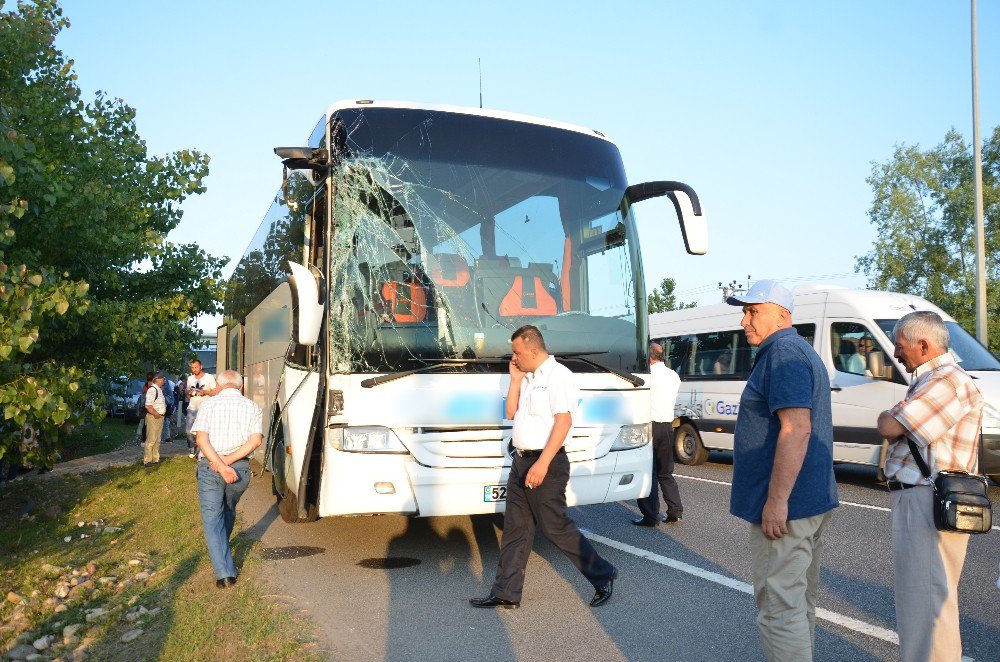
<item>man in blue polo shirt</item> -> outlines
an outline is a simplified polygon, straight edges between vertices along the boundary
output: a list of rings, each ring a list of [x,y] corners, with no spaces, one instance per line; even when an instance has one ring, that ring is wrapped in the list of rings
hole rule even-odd
[[[752,576],[762,645],[769,660],[812,661],[816,588],[818,584],[822,532],[828,523],[831,510],[839,505],[832,463],[833,434],[829,374],[817,353],[792,327],[793,295],[777,281],[763,280],[753,285],[746,294],[727,297],[728,304],[744,307],[742,324],[749,344],[757,347],[754,365],[742,395],[734,439],[734,465],[730,513],[751,523],[750,541],[753,560]]]

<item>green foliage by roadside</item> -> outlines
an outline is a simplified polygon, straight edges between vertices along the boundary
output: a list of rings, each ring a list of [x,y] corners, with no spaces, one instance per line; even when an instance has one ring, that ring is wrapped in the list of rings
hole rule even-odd
[[[874,199],[869,215],[879,236],[872,250],[857,259],[856,268],[869,278],[869,287],[918,295],[940,306],[970,332],[975,330],[975,279],[974,174],[972,150],[959,133],[952,129],[938,146],[926,151],[916,146],[899,145],[886,163],[873,164],[872,174],[867,180],[873,189]],[[1000,126],[983,143],[983,185],[988,318],[992,321],[988,345],[994,353],[1000,353],[1000,331],[996,320],[1000,319],[1000,157]]]
[[[24,1],[10,9],[0,0],[0,179],[0,460],[13,451],[25,462],[50,465],[54,461],[60,438],[73,426],[101,416],[101,386],[121,374],[137,374],[148,364],[181,368],[199,334],[192,322],[198,314],[216,312],[221,290],[219,279],[223,260],[212,258],[195,245],[174,245],[164,239],[181,219],[180,203],[190,195],[203,192],[209,157],[194,150],[183,150],[160,157],[149,155],[135,125],[135,109],[101,92],[90,103],[82,100],[72,63],[54,46],[57,34],[70,25],[55,0]]]
[[[675,279],[669,277],[664,279],[658,287],[654,288],[647,298],[649,313],[655,313],[696,307],[695,302],[683,303],[678,303],[675,295],[676,283]]]

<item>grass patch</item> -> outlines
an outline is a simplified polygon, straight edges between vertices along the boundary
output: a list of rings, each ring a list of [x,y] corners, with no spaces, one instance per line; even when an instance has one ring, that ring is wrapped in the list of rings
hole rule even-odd
[[[107,417],[100,424],[88,424],[75,428],[72,433],[63,440],[61,455],[61,461],[65,461],[112,451],[134,439],[137,423],[126,423],[123,419]]]
[[[0,614],[0,651],[31,643],[49,634],[55,638],[45,655],[71,659],[75,649],[84,646],[88,659],[115,660],[196,659],[323,659],[316,651],[309,626],[282,607],[269,602],[252,579],[259,561],[249,553],[256,542],[235,536],[232,549],[242,576],[236,586],[224,591],[216,590],[202,532],[193,467],[187,458],[165,459],[155,470],[131,467],[41,481],[21,481],[0,485]],[[64,644],[64,627],[82,623],[80,630]],[[122,636],[140,627],[143,631],[134,641],[122,643]],[[87,623],[88,611],[99,608],[106,612]]]

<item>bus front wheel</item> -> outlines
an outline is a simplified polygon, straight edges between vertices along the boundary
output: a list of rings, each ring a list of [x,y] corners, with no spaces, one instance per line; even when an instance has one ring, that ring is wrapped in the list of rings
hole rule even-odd
[[[677,428],[675,432],[675,455],[678,462],[685,465],[699,465],[704,463],[708,459],[709,454],[702,444],[698,431],[690,423],[684,423]]]

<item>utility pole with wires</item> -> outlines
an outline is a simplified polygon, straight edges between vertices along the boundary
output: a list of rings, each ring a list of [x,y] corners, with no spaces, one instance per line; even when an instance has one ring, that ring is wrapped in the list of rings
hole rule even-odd
[[[745,287],[734,278],[729,284],[724,284],[720,281],[717,285],[722,292],[722,302],[725,303],[728,297],[732,295],[741,294],[745,292],[749,289],[751,276],[748,274],[746,285]]]

